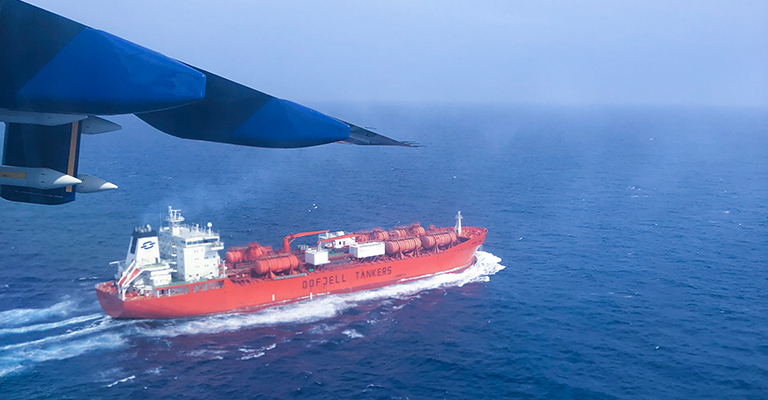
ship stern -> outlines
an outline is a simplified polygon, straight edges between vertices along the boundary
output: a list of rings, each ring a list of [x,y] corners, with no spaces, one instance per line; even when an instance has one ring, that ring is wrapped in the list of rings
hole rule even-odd
[[[112,281],[104,282],[96,285],[95,289],[98,300],[103,310],[110,316],[114,318],[120,318],[124,311],[124,301],[120,298],[116,287]]]

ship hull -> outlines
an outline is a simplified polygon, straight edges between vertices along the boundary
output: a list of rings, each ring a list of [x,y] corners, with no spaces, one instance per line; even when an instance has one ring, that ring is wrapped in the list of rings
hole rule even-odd
[[[352,263],[274,279],[242,280],[227,278],[189,284],[177,287],[189,293],[160,297],[148,297],[140,296],[121,299],[109,281],[96,286],[97,297],[103,309],[113,318],[126,319],[162,319],[232,312],[248,312],[334,294],[348,293],[400,284],[441,274],[463,272],[476,261],[475,252],[485,239],[484,229],[481,235],[476,235],[461,243],[438,253],[399,259],[387,259],[376,262]]]

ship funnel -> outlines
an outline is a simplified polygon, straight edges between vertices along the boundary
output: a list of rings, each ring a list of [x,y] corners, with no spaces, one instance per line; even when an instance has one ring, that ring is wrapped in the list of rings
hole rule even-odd
[[[126,266],[131,265],[134,261],[139,265],[153,264],[159,262],[160,255],[159,254],[158,237],[157,232],[148,225],[136,228],[135,227],[131,240],[126,258]]]

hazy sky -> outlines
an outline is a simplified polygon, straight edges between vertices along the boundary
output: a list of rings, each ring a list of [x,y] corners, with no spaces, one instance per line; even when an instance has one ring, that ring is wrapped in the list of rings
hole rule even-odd
[[[768,1],[449,1],[301,1],[79,0],[71,3],[58,0],[35,0],[31,3],[276,96],[307,104],[329,101],[382,102],[457,102],[534,104],[624,104],[768,106]]]

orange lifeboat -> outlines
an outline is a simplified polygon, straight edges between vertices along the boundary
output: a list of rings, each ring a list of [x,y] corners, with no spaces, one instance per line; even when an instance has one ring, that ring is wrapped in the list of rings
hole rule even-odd
[[[421,246],[421,240],[418,238],[407,238],[398,240],[388,241],[385,244],[385,250],[386,254],[390,255],[394,255],[400,253],[404,253],[412,251]]]
[[[281,272],[298,267],[299,263],[298,258],[291,254],[284,254],[272,257],[259,259],[255,261],[253,269],[256,273],[262,275],[271,271],[274,273]]]

